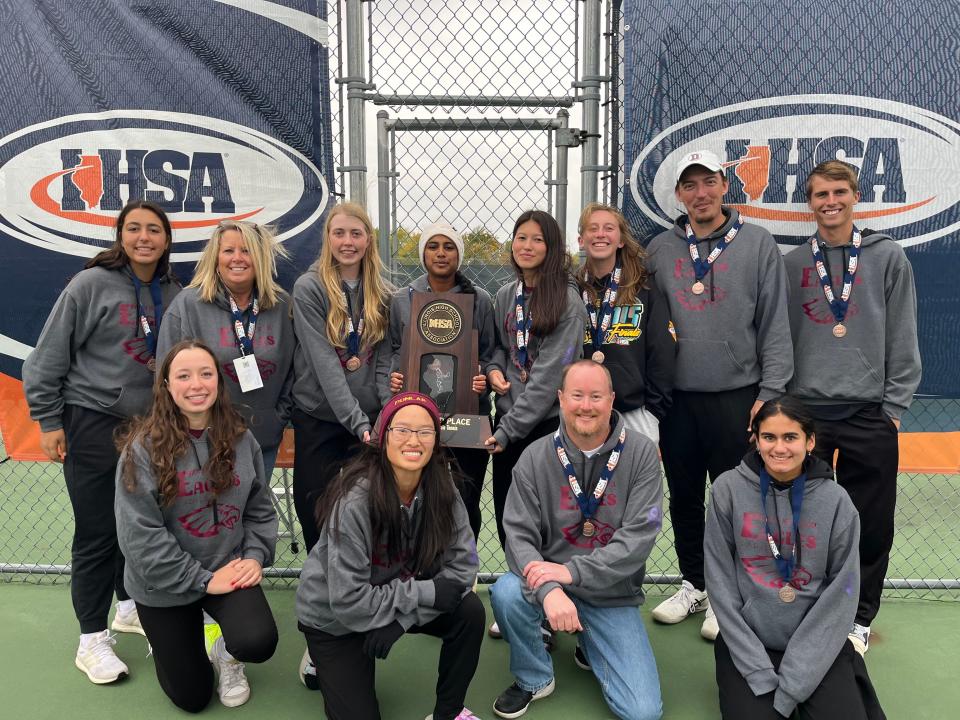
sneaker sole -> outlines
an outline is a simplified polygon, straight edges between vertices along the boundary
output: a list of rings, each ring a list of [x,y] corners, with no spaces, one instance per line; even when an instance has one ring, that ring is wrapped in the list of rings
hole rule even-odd
[[[301,682],[308,690],[317,691],[320,689],[318,679],[316,675],[307,675],[305,671],[309,658],[309,653],[306,651],[301,660],[298,670],[298,675]]]
[[[540,690],[533,694],[530,703],[520,710],[512,713],[508,713],[498,710],[494,704],[493,709],[495,714],[500,717],[510,720],[520,717],[526,713],[533,702],[547,697],[553,693],[555,689],[555,679],[552,679],[549,684]]]
[[[713,642],[715,641],[718,634],[719,634],[719,629],[715,632],[711,630],[706,630],[701,626],[700,634],[702,638],[708,641]]]
[[[248,690],[246,694],[237,698],[226,698],[220,697],[220,701],[223,706],[232,708],[241,706],[249,701],[250,693]]]
[[[111,628],[114,632],[118,632],[136,634],[146,637],[146,635],[143,629],[140,625],[132,625],[120,622],[115,618],[111,624]]]
[[[75,665],[77,669],[84,673],[92,683],[99,685],[114,683],[128,677],[129,672],[120,672],[115,678],[101,679],[96,678],[90,674],[90,673],[79,660],[75,658]]]
[[[588,671],[592,671],[591,667],[588,662],[581,661],[580,657],[574,652],[574,661],[577,667],[583,670]]]
[[[651,614],[652,618],[657,622],[663,624],[677,624],[700,612],[705,612],[708,606],[704,605],[704,606],[696,608],[691,612],[681,617],[672,616],[667,616],[663,614],[658,614],[658,608],[653,610]]]

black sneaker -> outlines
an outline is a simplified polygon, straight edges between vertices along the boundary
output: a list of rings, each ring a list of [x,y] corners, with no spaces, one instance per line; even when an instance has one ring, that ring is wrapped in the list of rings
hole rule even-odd
[[[580,668],[587,671],[591,671],[591,667],[581,647],[578,644],[575,649],[574,658],[575,664]]]
[[[545,648],[548,653],[552,653],[555,648],[556,641],[555,640],[555,633],[550,627],[548,622],[545,619],[541,627],[541,633]]]
[[[531,702],[548,696],[555,690],[555,680],[551,679],[548,684],[535,693],[522,689],[515,683],[505,690],[497,699],[493,707],[495,713],[500,717],[508,719],[517,718],[525,714]]]

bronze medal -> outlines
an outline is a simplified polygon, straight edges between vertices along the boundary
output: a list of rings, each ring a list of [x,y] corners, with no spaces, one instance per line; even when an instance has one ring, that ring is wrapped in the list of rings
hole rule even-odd
[[[150,372],[155,373],[157,367],[156,358],[152,356],[147,362],[147,368]]]
[[[525,383],[529,380],[529,375],[526,369],[522,368],[520,370],[520,378],[521,382]]]
[[[605,361],[605,354],[601,351],[598,350],[593,352],[591,359],[595,362],[601,364]]]
[[[357,370],[361,367],[361,363],[360,359],[356,356],[351,356],[347,361],[345,366],[348,371],[353,372]]]
[[[595,535],[596,530],[596,526],[589,520],[585,520],[582,526],[582,536],[589,538]]]
[[[781,587],[778,592],[779,597],[783,603],[791,603],[795,601],[796,597],[796,590],[790,585],[788,584]]]
[[[705,286],[703,282],[698,280],[692,285],[691,289],[694,294],[699,295],[703,294],[705,290]]]
[[[847,331],[846,326],[842,323],[838,323],[833,327],[832,334],[837,338],[842,338],[846,335]]]

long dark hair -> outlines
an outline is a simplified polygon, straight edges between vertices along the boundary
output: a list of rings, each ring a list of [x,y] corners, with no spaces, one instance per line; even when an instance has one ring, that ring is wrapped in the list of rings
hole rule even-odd
[[[160,221],[167,238],[167,246],[158,262],[154,276],[172,278],[169,258],[172,246],[172,227],[166,212],[158,205],[152,202],[144,200],[131,200],[121,210],[116,222],[114,243],[108,248],[102,251],[92,258],[84,265],[85,269],[99,266],[112,270],[122,269],[128,266],[130,261],[122,245],[122,231],[127,215],[132,211],[138,209],[145,209],[156,214]]]
[[[807,407],[798,399],[790,395],[783,395],[765,402],[754,416],[751,426],[752,432],[757,435],[762,422],[777,415],[782,415],[799,424],[806,437],[815,436],[815,420]]]
[[[360,481],[366,479],[368,484],[369,515],[372,529],[372,542],[376,544],[386,535],[386,555],[393,560],[403,553],[401,502],[397,489],[393,468],[387,457],[386,442],[381,446],[366,445],[358,456],[341,471],[317,502],[316,513],[318,528],[329,523],[334,538],[339,542],[339,504]],[[438,439],[430,459],[421,472],[420,485],[422,499],[421,516],[412,554],[408,561],[408,570],[415,575],[433,575],[443,552],[451,545],[456,529],[452,509],[458,494],[459,473],[451,473],[446,455]],[[434,419],[434,428],[439,432],[439,426]]]
[[[571,260],[564,246],[562,232],[556,220],[546,212],[539,210],[528,210],[520,215],[516,220],[511,237],[515,237],[520,226],[529,221],[537,223],[542,231],[547,250],[545,258],[539,269],[536,289],[531,295],[529,312],[532,332],[542,338],[550,333],[555,329],[566,310],[567,300],[567,287],[570,277]],[[523,278],[522,271],[511,252],[511,262],[519,278]]]
[[[124,487],[131,492],[136,486],[136,475],[133,454],[129,449],[134,442],[139,440],[148,453],[156,479],[162,505],[169,506],[177,498],[178,488],[176,461],[187,452],[191,439],[188,420],[174,401],[167,387],[172,361],[182,350],[199,349],[209,354],[217,371],[218,396],[210,410],[208,436],[209,456],[202,469],[216,495],[230,487],[233,482],[236,440],[246,431],[246,422],[235,409],[225,388],[223,374],[212,351],[200,340],[184,340],[174,345],[166,355],[156,374],[153,390],[153,403],[148,415],[135,418],[117,434],[116,444],[120,451],[128,450],[122,468]]]

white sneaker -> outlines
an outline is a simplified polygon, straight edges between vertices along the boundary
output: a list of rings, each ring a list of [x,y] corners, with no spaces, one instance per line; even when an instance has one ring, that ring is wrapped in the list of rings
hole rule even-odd
[[[247,702],[250,696],[250,688],[246,677],[244,664],[234,658],[226,659],[221,656],[222,638],[214,646],[210,655],[210,660],[219,676],[218,693],[221,703],[227,707],[237,707]]]
[[[854,623],[848,637],[855,650],[863,657],[869,648],[870,627]]]
[[[675,624],[684,620],[692,614],[706,610],[709,606],[706,591],[696,590],[689,581],[684,580],[679,590],[672,596],[658,605],[652,612],[652,616],[656,621],[666,624]]]
[[[707,600],[707,605],[705,617],[701,627],[700,633],[703,638],[709,641],[714,641],[719,633],[719,628],[715,613]]]
[[[315,691],[320,689],[318,679],[316,666],[315,666],[309,653],[309,649],[305,649],[298,670],[298,675],[303,685],[310,690]]]
[[[121,614],[119,604],[117,604],[117,611],[111,624],[111,628],[114,632],[135,633],[145,636],[145,633],[140,622],[137,610],[135,606],[129,614]]]
[[[493,622],[490,626],[488,630],[488,634],[491,638],[496,639],[502,639],[502,634],[497,623],[498,622]]]
[[[129,672],[128,666],[118,658],[113,649],[116,639],[106,629],[93,636],[92,641],[85,645],[82,640],[78,648],[75,660],[76,667],[87,675],[88,679],[95,684],[106,684],[114,682],[128,676]]]

